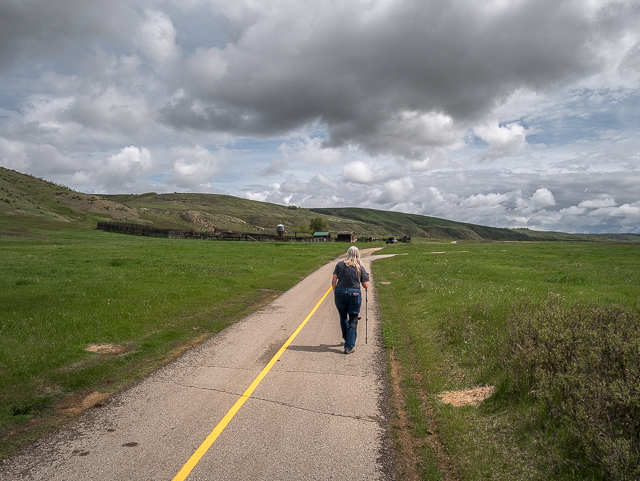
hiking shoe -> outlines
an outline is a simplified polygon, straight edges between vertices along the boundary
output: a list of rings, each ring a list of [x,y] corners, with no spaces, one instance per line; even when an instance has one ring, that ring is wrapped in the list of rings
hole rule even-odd
[[[355,350],[355,348],[351,348],[353,349],[345,349],[344,352],[345,354],[349,354],[354,352]]]

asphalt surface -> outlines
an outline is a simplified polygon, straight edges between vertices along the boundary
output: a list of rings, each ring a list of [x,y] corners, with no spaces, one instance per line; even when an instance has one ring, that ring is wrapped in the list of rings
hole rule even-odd
[[[363,303],[355,353],[344,355],[339,323],[331,292],[207,451],[188,474],[186,480],[329,480],[333,479],[372,480],[394,479],[395,475],[390,449],[385,394],[385,364],[381,340],[375,281],[373,275],[367,303]],[[259,311],[243,319],[130,389],[114,397],[0,465],[0,480],[173,480],[187,462],[329,289],[335,261],[318,270]],[[365,345],[365,313],[368,313],[368,341]],[[363,262],[370,273],[370,258],[364,256]]]

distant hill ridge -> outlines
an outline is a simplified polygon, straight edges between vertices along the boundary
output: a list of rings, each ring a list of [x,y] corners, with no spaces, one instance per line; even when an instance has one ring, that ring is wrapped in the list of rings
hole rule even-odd
[[[544,240],[608,240],[628,242],[640,242],[640,235],[586,235],[531,231],[526,229],[504,229],[457,222],[427,216],[352,207],[338,208],[301,208],[248,200],[226,195],[189,193],[157,194],[158,193],[107,195],[85,194],[45,180],[0,167],[0,235],[28,235],[39,230],[67,228],[95,229],[98,221],[112,221],[138,223],[165,229],[186,229],[200,231],[219,229],[241,232],[274,233],[278,224],[284,224],[288,232],[302,232],[312,218],[323,217],[330,232],[352,231],[358,236],[377,237],[406,236],[456,240],[490,240],[513,241]]]

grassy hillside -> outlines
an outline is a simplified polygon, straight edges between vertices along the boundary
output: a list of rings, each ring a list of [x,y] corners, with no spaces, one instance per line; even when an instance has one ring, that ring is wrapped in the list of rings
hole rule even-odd
[[[551,232],[538,232],[525,229],[503,229],[457,222],[427,216],[358,208],[301,208],[254,201],[225,195],[189,193],[159,194],[155,193],[110,195],[85,194],[47,181],[0,167],[0,235],[33,234],[40,230],[67,228],[84,230],[94,229],[98,221],[117,221],[152,225],[156,227],[206,231],[220,229],[232,231],[274,234],[276,226],[282,222],[289,233],[307,226],[313,217],[323,217],[330,232],[352,231],[359,237],[401,237],[405,235],[435,239],[524,241],[539,240],[551,240],[640,242],[639,235],[580,235]]]
[[[80,229],[95,228],[97,221],[106,220],[121,219],[132,222],[145,222],[135,210],[95,195],[87,195],[47,181],[0,167],[0,235],[14,234],[18,233],[23,235],[43,230],[67,228]]]
[[[143,218],[160,227],[181,226],[203,230],[224,229],[232,231],[275,233],[276,226],[282,222],[288,230],[309,222],[315,215],[308,210],[249,200],[226,195],[210,194],[186,194],[182,193],[166,194],[147,193],[139,195],[106,195],[102,197],[137,210]],[[339,225],[335,222],[331,230],[337,230]]]
[[[523,231],[516,231],[508,229],[500,229],[456,222],[426,216],[368,209],[350,208],[320,208],[310,209],[313,213],[344,219],[349,219],[370,226],[370,228],[387,232],[392,232],[397,236],[407,235],[421,237],[447,239],[461,239],[478,240],[489,239],[512,240],[530,240],[529,236]]]

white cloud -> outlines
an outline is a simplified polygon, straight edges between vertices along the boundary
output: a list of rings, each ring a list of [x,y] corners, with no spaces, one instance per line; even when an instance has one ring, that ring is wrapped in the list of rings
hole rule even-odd
[[[586,200],[579,203],[577,207],[584,208],[589,208],[596,209],[601,208],[614,207],[617,205],[616,201],[612,198],[604,198],[602,199]]]
[[[15,170],[24,172],[28,171],[31,165],[31,162],[25,148],[23,143],[0,138],[0,160],[3,166]]]
[[[146,174],[152,163],[151,155],[149,149],[133,146],[123,148],[119,153],[112,155],[106,159],[106,162],[100,170],[98,177],[94,180],[105,186],[114,185],[131,184]]]
[[[377,200],[378,203],[383,204],[394,204],[401,203],[411,198],[414,187],[412,180],[408,177],[389,181],[385,183],[383,192]]]
[[[428,190],[434,200],[435,201],[439,203],[444,203],[445,201],[444,197],[438,188],[431,186],[430,186]]]
[[[172,73],[172,71],[178,64],[182,57],[181,49],[176,43],[176,37],[177,33],[169,16],[164,12],[155,10],[145,9],[144,13],[145,17],[143,22],[138,29],[137,41],[141,51],[149,58],[157,71],[167,73]]]
[[[446,149],[440,148],[436,148],[426,157],[420,160],[415,160],[409,163],[409,167],[412,172],[425,172],[427,171],[445,167],[449,161],[449,156]]]
[[[333,181],[321,173],[314,176],[313,181],[317,183],[318,184],[331,189],[336,190],[340,187],[338,183]]]
[[[262,202],[266,201],[269,195],[269,191],[256,192],[252,192],[248,191],[245,193],[245,197],[250,200]]]
[[[309,184],[304,182],[298,182],[294,179],[290,179],[281,184],[281,188],[282,192],[291,193],[304,193],[308,191]],[[289,201],[291,198],[289,196]]]
[[[489,144],[484,156],[489,157],[497,157],[514,155],[520,153],[526,146],[526,133],[524,127],[516,123],[510,123],[501,127],[496,123],[484,124],[474,128],[474,134]]]
[[[141,149],[135,146],[131,146],[122,149],[120,153],[110,156],[108,160],[107,167],[110,170],[115,172],[119,171],[138,170],[143,170],[149,167],[151,163],[151,157],[149,151],[144,148]]]
[[[47,143],[37,143],[25,141],[9,141],[0,137],[0,163],[5,167],[23,172],[33,172],[39,176],[51,176],[51,174],[59,173],[66,174],[73,173],[84,160],[71,158],[60,153],[56,147]]]
[[[538,188],[530,199],[535,207],[539,209],[551,206],[555,206],[556,202],[552,192],[546,188]]]
[[[197,146],[192,148],[180,147],[172,148],[171,155],[173,159],[173,174],[168,181],[182,188],[196,189],[201,186],[206,186],[207,182],[219,173],[225,156],[225,152],[220,152],[216,155],[212,154],[209,150],[201,146]]]
[[[357,161],[353,161],[343,167],[342,172],[343,178],[345,182],[350,182],[362,184],[367,184],[383,182],[392,179],[398,179],[404,175],[404,170],[401,166],[384,167],[378,170],[374,169],[371,162]]]
[[[580,216],[586,213],[586,208],[582,208],[575,206],[570,206],[572,207],[565,208],[560,210],[559,212],[561,215],[568,216]]]
[[[633,204],[626,204],[622,205],[611,211],[610,215],[617,217],[623,217],[632,216],[636,217],[640,216],[640,202],[637,202]]]
[[[504,202],[509,201],[511,197],[509,194],[493,193],[487,194],[481,194],[473,195],[463,200],[461,203],[467,207],[471,208],[486,207],[493,208],[500,205]]]
[[[308,171],[309,167],[318,168],[322,168],[339,163],[345,158],[351,157],[348,151],[344,149],[323,148],[323,139],[316,137],[312,137],[303,131],[299,136],[292,139],[288,139],[278,147],[279,157],[271,160],[269,166],[259,173],[266,176],[281,174],[287,169],[294,170]]]
[[[355,161],[343,167],[343,177],[346,182],[352,182],[366,184],[374,182],[376,175],[370,164],[360,161]]]

